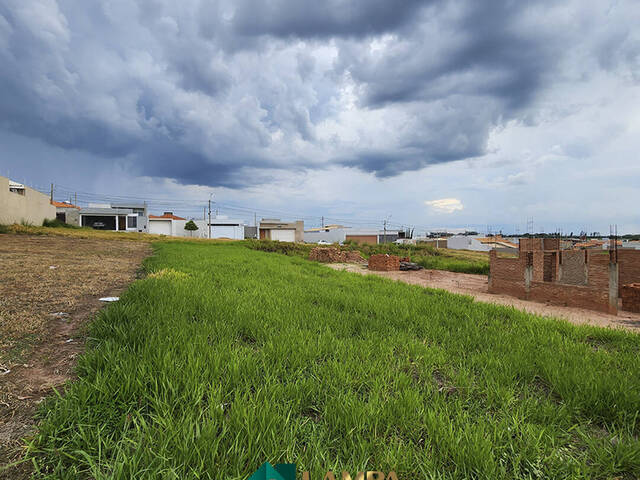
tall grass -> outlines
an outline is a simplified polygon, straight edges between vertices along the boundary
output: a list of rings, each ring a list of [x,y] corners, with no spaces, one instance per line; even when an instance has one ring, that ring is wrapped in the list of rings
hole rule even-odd
[[[334,271],[302,259],[250,250],[237,244],[154,243],[155,254],[145,264],[151,275],[133,284],[118,303],[103,311],[90,327],[90,350],[79,359],[77,381],[62,395],[45,402],[42,423],[28,450],[38,476],[53,478],[206,478],[245,479],[263,462],[296,462],[299,470],[310,470],[312,478],[323,478],[325,471],[396,470],[400,479],[637,478],[640,474],[639,412],[640,408],[640,337],[625,332],[584,327],[529,315],[514,309],[475,302],[470,298],[366,276]]]
[[[462,273],[489,275],[489,265],[488,260],[474,260],[457,258],[441,255],[436,256],[424,256],[416,258],[417,263],[427,269],[443,270]]]

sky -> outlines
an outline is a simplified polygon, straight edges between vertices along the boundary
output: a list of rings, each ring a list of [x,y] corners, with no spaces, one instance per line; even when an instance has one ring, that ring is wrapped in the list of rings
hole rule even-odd
[[[57,201],[75,197],[82,204],[127,198],[148,200],[153,214],[168,211],[196,217],[212,198],[214,211],[249,221],[263,217],[305,220],[305,226],[318,226],[322,221],[360,226],[413,226],[418,230],[456,228],[524,233],[533,225],[535,232],[607,231],[615,223],[620,233],[640,232],[640,2],[633,0],[500,1],[276,0],[135,0],[3,0],[0,4],[0,174],[47,191],[53,182]]]

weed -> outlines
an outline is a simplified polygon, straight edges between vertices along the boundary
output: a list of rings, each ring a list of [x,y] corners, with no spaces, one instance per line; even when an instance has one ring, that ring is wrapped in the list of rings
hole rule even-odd
[[[69,224],[66,223],[57,218],[55,219],[47,219],[43,220],[42,226],[44,227],[51,228],[62,228],[79,229],[83,227],[81,227]]]

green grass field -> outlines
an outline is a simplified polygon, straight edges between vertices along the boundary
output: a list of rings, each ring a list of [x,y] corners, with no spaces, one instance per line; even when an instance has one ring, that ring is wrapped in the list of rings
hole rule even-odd
[[[90,349],[78,362],[79,379],[62,395],[45,402],[39,434],[30,441],[30,456],[40,476],[55,478],[176,478],[245,479],[264,462],[297,462],[298,471],[311,470],[311,478],[322,479],[326,471],[394,470],[400,479],[489,478],[637,478],[640,474],[639,416],[640,404],[640,337],[626,332],[574,326],[564,322],[539,318],[508,308],[473,302],[470,298],[366,276],[339,272],[301,258],[265,253],[234,244],[159,242],[145,266],[151,275],[133,284],[120,301],[103,311],[90,327]]]

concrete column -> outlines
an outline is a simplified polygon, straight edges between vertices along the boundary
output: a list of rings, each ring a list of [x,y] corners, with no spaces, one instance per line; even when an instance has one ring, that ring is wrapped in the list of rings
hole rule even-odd
[[[609,265],[609,313],[617,316],[618,304],[618,284],[619,280],[618,265],[617,263],[610,262]]]
[[[528,264],[525,268],[524,273],[525,298],[528,299],[529,297],[531,282],[533,279],[533,266]]]

